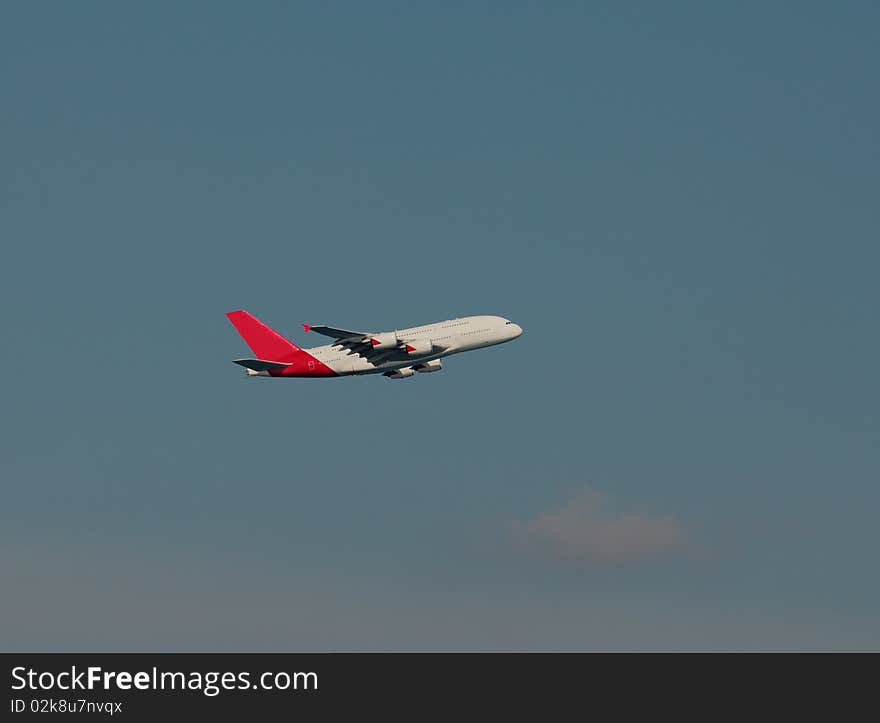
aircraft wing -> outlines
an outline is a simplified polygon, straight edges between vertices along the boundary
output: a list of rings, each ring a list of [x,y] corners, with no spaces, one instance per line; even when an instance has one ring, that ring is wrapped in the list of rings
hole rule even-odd
[[[354,339],[363,340],[368,338],[369,334],[364,332],[346,330],[324,325],[311,325],[303,323],[302,326],[306,332],[312,331],[329,337],[341,340],[344,339]]]
[[[381,351],[375,350],[370,341],[370,333],[349,330],[323,325],[313,325],[302,323],[305,332],[313,331],[337,340],[335,345],[340,346],[362,357],[375,364],[385,360],[389,355],[389,351],[392,355],[399,350],[385,350]]]
[[[385,349],[379,350],[375,348],[371,342],[371,335],[368,333],[343,329],[322,325],[311,325],[303,323],[303,327],[306,332],[311,331],[336,339],[334,346],[340,346],[365,359],[374,365],[388,361],[403,361],[410,358],[405,350],[401,348]],[[434,346],[438,349],[444,349],[439,345]]]

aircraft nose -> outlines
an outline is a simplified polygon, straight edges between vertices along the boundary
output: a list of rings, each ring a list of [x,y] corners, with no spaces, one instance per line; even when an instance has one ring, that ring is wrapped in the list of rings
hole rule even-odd
[[[518,337],[523,333],[523,329],[518,325],[514,323],[510,325],[514,333],[514,337],[512,338],[516,338]]]

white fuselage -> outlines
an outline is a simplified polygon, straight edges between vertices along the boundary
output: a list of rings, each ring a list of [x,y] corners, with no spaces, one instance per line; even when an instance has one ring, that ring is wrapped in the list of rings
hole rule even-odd
[[[520,336],[523,330],[510,320],[496,316],[470,316],[395,331],[401,341],[429,341],[441,350],[407,359],[379,362],[375,364],[337,343],[304,349],[309,354],[332,369],[337,375],[353,375],[381,373],[423,363],[458,353],[504,343]]]

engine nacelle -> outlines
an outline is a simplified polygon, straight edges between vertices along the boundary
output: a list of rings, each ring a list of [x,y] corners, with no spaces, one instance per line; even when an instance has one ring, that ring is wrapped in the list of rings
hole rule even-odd
[[[369,341],[373,348],[378,350],[394,348],[398,347],[398,340],[396,332],[388,332],[369,336]]]
[[[420,356],[430,354],[433,350],[433,343],[429,340],[416,340],[404,342],[404,348],[409,355],[416,356]]]
[[[399,379],[411,377],[414,375],[414,371],[412,367],[403,367],[395,370],[384,372],[383,375],[391,379]]]
[[[440,371],[442,368],[441,359],[436,359],[424,363],[413,366],[413,368],[416,372],[423,373],[428,373]]]

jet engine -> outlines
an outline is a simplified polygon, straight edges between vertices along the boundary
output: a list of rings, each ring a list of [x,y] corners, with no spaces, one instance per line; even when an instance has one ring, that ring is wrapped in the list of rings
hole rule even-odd
[[[394,348],[398,347],[398,340],[396,332],[388,332],[369,336],[369,341],[373,348],[378,350]]]
[[[440,371],[442,368],[441,359],[436,359],[424,363],[413,366],[413,369],[417,372],[424,373],[428,373]]]
[[[429,340],[417,340],[415,341],[410,341],[404,342],[404,347],[409,355],[416,356],[426,355],[431,353],[433,349],[433,343]]]
[[[412,367],[403,367],[395,370],[384,372],[383,375],[391,379],[399,379],[411,377],[415,374]]]

